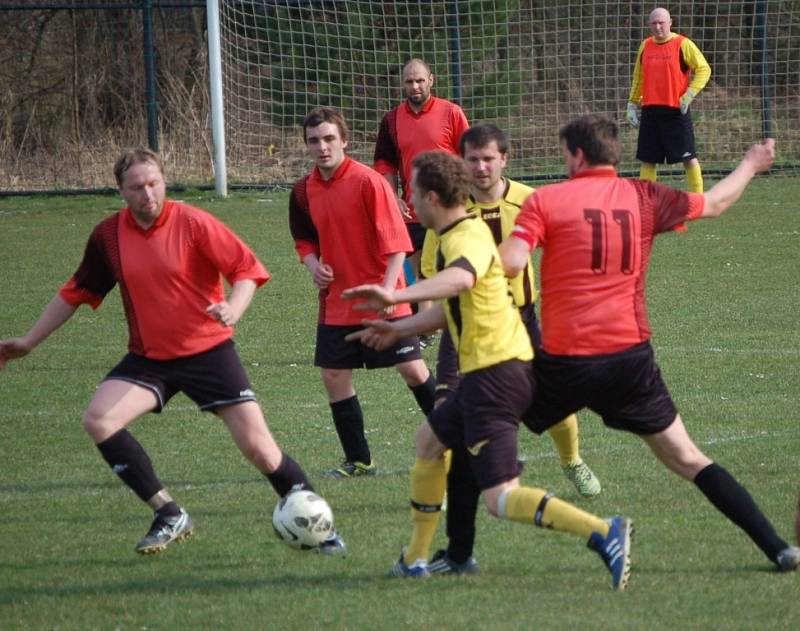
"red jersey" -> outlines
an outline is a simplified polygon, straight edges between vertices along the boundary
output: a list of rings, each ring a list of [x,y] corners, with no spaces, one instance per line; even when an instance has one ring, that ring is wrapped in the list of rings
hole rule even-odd
[[[383,284],[388,255],[411,252],[412,246],[394,194],[386,180],[372,169],[346,156],[329,181],[324,180],[315,166],[311,174],[298,181],[293,188],[289,204],[290,228],[297,253],[301,259],[312,253],[333,268],[334,279],[327,289],[320,291],[319,323],[330,325],[359,325],[364,318],[380,317],[379,313],[368,311],[354,311],[355,301],[341,300],[342,290],[361,284]],[[407,303],[396,307],[394,317],[410,315],[412,311]],[[396,287],[400,289],[406,285],[402,271],[398,275]]]
[[[383,175],[399,173],[403,190],[403,199],[408,205],[413,218],[410,222],[418,222],[411,206],[411,165],[414,158],[425,151],[440,150],[456,156],[460,156],[459,145],[461,136],[469,127],[466,116],[459,106],[447,100],[431,96],[419,112],[414,112],[406,100],[386,114],[380,124],[374,155],[374,169]]]
[[[642,106],[667,106],[675,108],[680,107],[680,99],[689,87],[689,67],[684,60],[681,50],[681,45],[686,37],[679,35],[664,43],[658,43],[651,37],[646,40],[643,47],[640,60],[642,77]]]
[[[128,207],[98,224],[90,236],[81,262],[76,272],[60,291],[60,296],[71,305],[88,304],[96,309],[115,284],[119,284],[129,331],[129,351],[151,359],[164,360],[193,355],[213,348],[233,336],[233,329],[224,326],[206,312],[206,308],[225,299],[221,275],[231,284],[241,280],[254,280],[259,287],[270,279],[269,273],[252,252],[232,231],[209,213],[182,203],[166,200],[160,215],[149,229],[143,230],[136,222]]]
[[[703,194],[684,193],[656,183],[619,178],[613,168],[598,168],[581,172],[568,181],[539,188],[524,203],[512,234],[527,241],[531,247],[542,245],[540,306],[542,315],[543,350],[554,355],[594,355],[618,352],[649,339],[651,335],[646,309],[645,288],[646,273],[655,236],[700,216],[704,207]]]

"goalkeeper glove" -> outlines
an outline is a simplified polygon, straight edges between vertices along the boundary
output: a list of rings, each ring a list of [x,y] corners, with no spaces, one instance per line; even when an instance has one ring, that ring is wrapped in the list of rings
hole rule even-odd
[[[688,110],[691,103],[696,96],[696,92],[688,88],[687,90],[680,99],[680,108],[681,114],[686,114]]]
[[[626,116],[630,123],[634,128],[638,128],[640,123],[639,118],[641,109],[639,105],[629,102],[627,105],[627,109]]]

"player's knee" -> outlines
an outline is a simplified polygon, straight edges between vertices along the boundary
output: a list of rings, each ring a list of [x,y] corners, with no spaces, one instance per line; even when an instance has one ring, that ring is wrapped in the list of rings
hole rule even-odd
[[[397,370],[406,382],[408,386],[414,387],[425,383],[431,375],[430,371],[423,360],[419,359],[413,361],[401,363],[396,365]]]

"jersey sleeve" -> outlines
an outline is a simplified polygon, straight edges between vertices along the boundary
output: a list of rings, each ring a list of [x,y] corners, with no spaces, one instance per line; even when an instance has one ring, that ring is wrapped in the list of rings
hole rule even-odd
[[[652,211],[654,219],[653,224],[654,233],[660,233],[672,230],[680,230],[686,221],[690,221],[701,217],[705,204],[705,199],[703,195],[698,193],[686,193],[658,183],[632,180],[639,188],[643,203],[643,210],[649,207]]]
[[[420,262],[420,273],[422,278],[432,278],[436,273],[436,252],[439,246],[439,238],[434,229],[427,229],[425,235]]]
[[[460,141],[462,136],[469,128],[469,124],[465,114],[461,108],[454,104],[451,110],[452,125],[453,129],[453,144],[452,148],[455,156],[461,156],[460,147]]]
[[[631,88],[628,101],[635,104],[639,104],[641,100],[642,72],[641,60],[642,54],[646,40],[641,42],[641,43],[637,52],[635,63],[632,75]]]
[[[446,240],[442,240],[441,246],[445,269],[453,267],[459,268],[469,272],[474,276],[476,280],[484,276],[489,270],[495,258],[496,248],[488,228],[483,223],[482,227],[486,230],[469,231]],[[481,241],[480,234],[487,238]]]
[[[362,197],[366,208],[372,211],[377,241],[376,246],[381,255],[388,255],[401,252],[406,253],[413,251],[413,247],[395,195],[387,181],[381,176],[376,176],[373,172],[371,177],[364,178],[362,182]]]
[[[111,243],[116,243],[117,215],[111,220],[107,220],[96,226],[89,238],[85,248],[83,258],[78,268],[71,278],[63,285],[59,293],[62,299],[74,306],[82,304],[89,304],[93,309],[97,309],[105,297],[117,283],[113,270],[108,251]]]
[[[401,158],[397,144],[394,129],[396,122],[396,111],[392,110],[385,115],[380,124],[374,152],[373,168],[382,175],[395,174],[399,173],[401,162]]]
[[[542,205],[540,201],[541,193],[534,191],[526,200],[523,204],[510,235],[520,238],[528,244],[530,250],[532,250],[540,243],[544,241],[544,226]]]
[[[204,254],[214,265],[230,285],[242,280],[252,280],[259,287],[269,281],[271,277],[268,271],[251,250],[230,228],[210,214],[203,212],[198,223],[197,245]]]
[[[310,254],[320,255],[319,235],[311,217],[306,191],[307,176],[296,183],[291,192],[289,203],[289,218],[290,232],[294,241],[295,250],[301,260],[306,256]]]
[[[686,65],[692,70],[692,78],[689,87],[697,95],[707,84],[711,76],[711,70],[710,66],[700,50],[689,38],[684,38],[681,44],[681,53]]]

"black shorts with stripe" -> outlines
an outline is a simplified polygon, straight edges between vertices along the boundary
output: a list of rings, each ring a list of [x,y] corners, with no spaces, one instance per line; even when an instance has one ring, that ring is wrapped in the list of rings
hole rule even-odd
[[[521,473],[522,467],[517,458],[517,450],[519,419],[524,410],[529,407],[534,391],[531,366],[529,361],[509,360],[487,368],[470,372],[462,376],[457,392],[438,407],[429,415],[428,422],[439,440],[449,448],[467,448],[470,464],[480,488],[484,490],[515,478]]]
[[[686,161],[697,157],[691,113],[681,114],[680,109],[663,106],[649,106],[642,109],[641,122],[638,137],[636,158],[641,162],[653,164],[672,164]]]
[[[554,356],[540,350],[535,359],[533,368],[536,384],[536,395],[531,406],[525,413],[522,420],[534,432],[541,433],[568,416],[584,408],[589,408],[598,414],[606,425],[612,428],[645,435],[657,433],[667,428],[676,419],[677,411],[656,363],[652,346],[648,341],[617,353],[589,356]]]
[[[418,336],[414,336],[400,340],[393,346],[382,351],[372,349],[358,342],[350,342],[343,339],[349,334],[364,329],[361,325],[346,326],[318,324],[314,365],[323,368],[335,369],[380,368],[390,367],[402,363],[420,359],[421,355]]]
[[[150,359],[130,352],[106,375],[105,380],[119,380],[131,382],[148,389],[154,393],[158,402],[154,411],[158,413],[177,392],[183,392],[204,411],[213,411],[217,408],[257,399],[235,347],[234,342],[230,339],[207,351],[187,357],[165,360]]]

